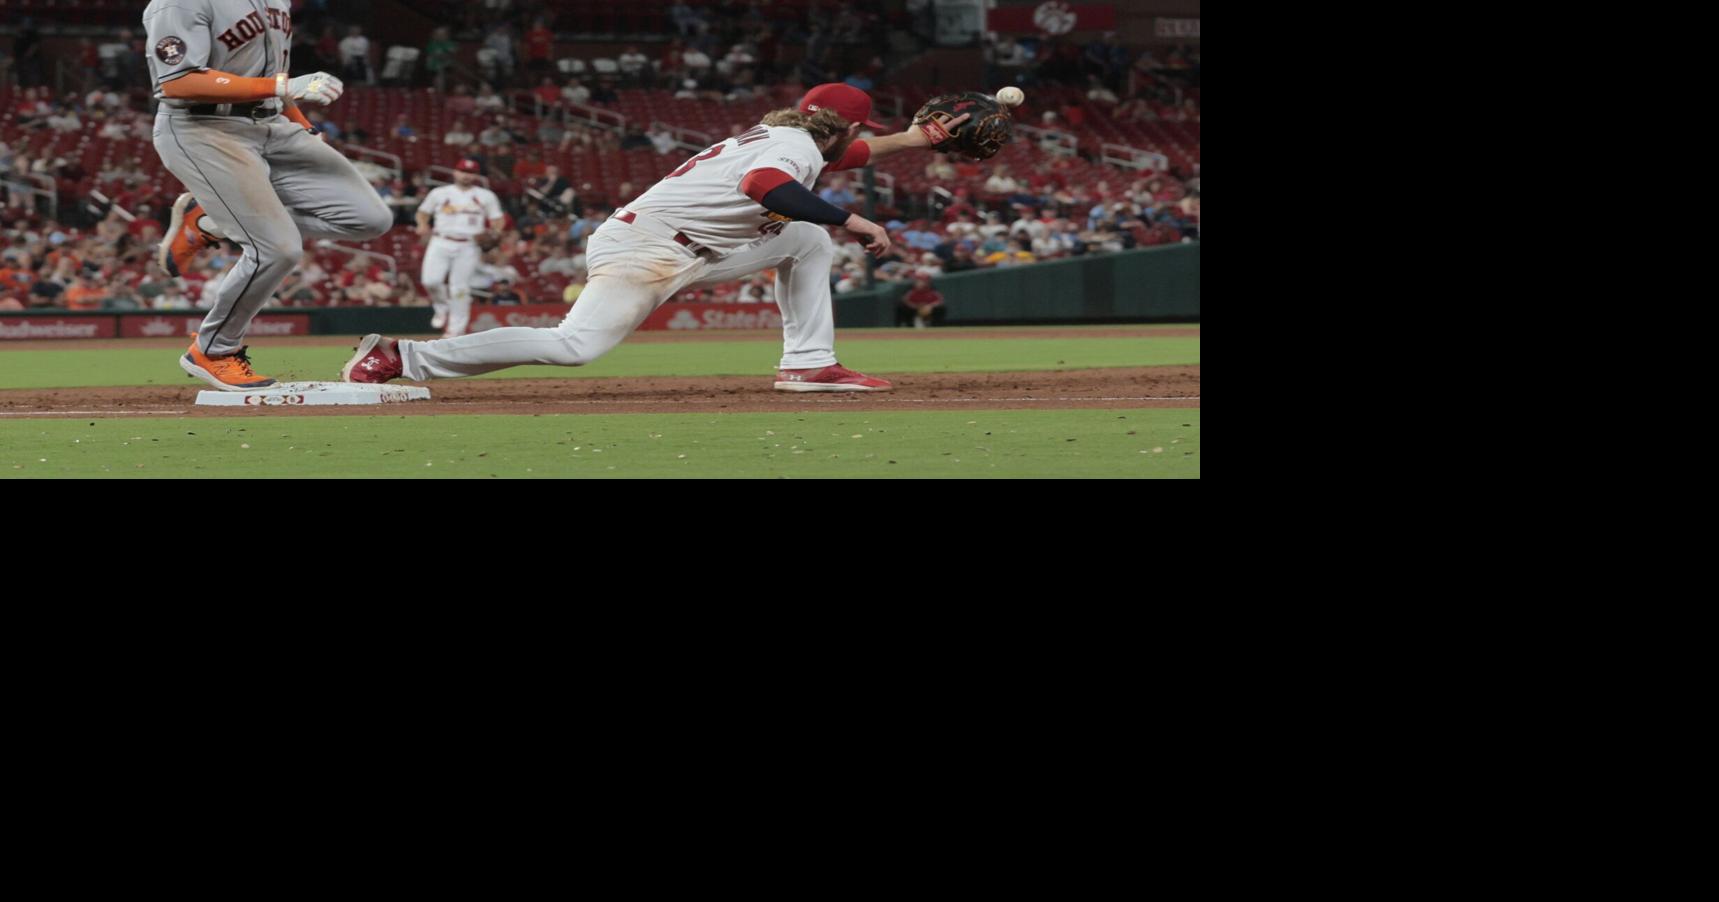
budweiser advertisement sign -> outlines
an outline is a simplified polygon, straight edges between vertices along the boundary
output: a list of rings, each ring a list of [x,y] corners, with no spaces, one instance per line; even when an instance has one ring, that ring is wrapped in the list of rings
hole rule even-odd
[[[116,325],[114,317],[71,317],[32,316],[28,317],[0,317],[0,340],[82,339],[116,338]]]
[[[1008,34],[1037,34],[1060,35],[1078,31],[1085,32],[1115,30],[1117,18],[1115,6],[1110,4],[1085,4],[1061,2],[1046,2],[1035,5],[1013,6],[988,10],[986,22],[988,30]]]
[[[187,337],[200,329],[204,318],[201,314],[188,315],[174,314],[127,315],[121,318],[121,338],[156,338]],[[261,315],[253,320],[246,333],[246,338],[265,337],[300,336],[311,334],[309,314]]]
[[[780,330],[783,322],[780,313],[774,304],[726,304],[671,303],[663,305],[651,314],[639,328],[648,331],[693,331]],[[559,304],[476,308],[469,327],[472,333],[505,327],[551,328],[560,325],[570,308]]]

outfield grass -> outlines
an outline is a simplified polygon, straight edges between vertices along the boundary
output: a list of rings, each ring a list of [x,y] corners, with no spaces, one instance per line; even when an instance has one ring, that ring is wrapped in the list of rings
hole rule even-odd
[[[844,365],[883,376],[929,372],[997,372],[1200,364],[1199,337],[999,338],[995,339],[879,339],[841,343],[838,337],[838,352]],[[782,350],[779,340],[624,344],[586,368],[518,367],[481,378],[606,378],[635,376],[772,375]],[[177,366],[178,351],[163,349],[66,350],[0,351],[0,388],[61,388],[140,385],[197,386]],[[262,346],[252,349],[257,371],[283,381],[330,381],[352,353],[345,347]]]
[[[702,477],[868,478],[879,477],[1193,477],[1200,477],[1200,409],[1127,409],[745,414],[317,417],[218,419],[0,420],[0,478],[61,477],[397,477],[401,478]]]

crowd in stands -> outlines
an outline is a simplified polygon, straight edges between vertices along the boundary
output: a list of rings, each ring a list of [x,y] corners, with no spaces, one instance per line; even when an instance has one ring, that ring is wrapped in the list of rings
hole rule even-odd
[[[426,43],[412,82],[437,86],[453,124],[437,135],[402,114],[385,130],[392,141],[430,142],[476,159],[503,190],[512,229],[486,258],[472,287],[484,303],[574,302],[584,285],[584,242],[615,208],[640,193],[649,183],[574,181],[552,162],[568,153],[647,153],[664,158],[663,173],[689,153],[671,133],[637,123],[617,132],[552,115],[534,116],[519,97],[528,90],[538,110],[616,103],[616,91],[649,89],[707,102],[777,101],[805,83],[842,78],[867,90],[884,75],[881,57],[847,66],[863,48],[880,46],[885,23],[868,5],[851,2],[674,4],[668,11],[671,41],[625,48],[614,75],[571,75],[554,66],[552,11],[540,2],[444,3],[446,23]],[[64,197],[58,220],[45,216],[28,193],[0,185],[0,311],[29,308],[195,310],[211,305],[214,285],[237,257],[233,245],[205,254],[182,279],[169,278],[154,258],[177,182],[152,179],[140,157],[117,157],[91,173],[78,158],[29,151],[27,136],[53,133],[148,144],[152,131],[142,32],[123,28],[108,40],[86,39],[79,44],[83,85],[62,97],[19,79],[0,131],[0,174],[94,184],[106,202]],[[1163,171],[1110,170],[1086,159],[1035,152],[982,163],[934,155],[888,161],[953,191],[940,202],[909,191],[878,209],[895,245],[887,256],[871,260],[847,232],[832,230],[840,253],[830,279],[838,295],[865,288],[871,280],[902,283],[923,299],[936,276],[1196,240],[1201,232],[1199,163]],[[1199,123],[1198,46],[1155,52],[1129,50],[1111,36],[1089,43],[1001,39],[985,49],[992,76],[1004,83],[1063,86],[1058,102],[1034,113],[1047,125],[1078,127],[1091,117],[1122,123]],[[314,247],[276,295],[279,307],[427,305],[417,281],[417,244],[396,237],[394,270],[381,257]],[[295,6],[294,71],[328,68],[357,83],[387,81],[383,53],[360,28],[336,19],[344,4],[308,0]],[[364,164],[404,232],[431,182],[428,172],[394,173]],[[684,292],[677,300],[772,303],[772,278],[762,274],[727,286]],[[307,111],[329,141],[361,145],[378,138],[338,107]],[[824,198],[843,207],[864,207],[856,175],[831,172],[819,184]],[[457,62],[460,41],[480,40],[487,51],[475,72]],[[916,322],[929,321],[935,304],[924,303]]]

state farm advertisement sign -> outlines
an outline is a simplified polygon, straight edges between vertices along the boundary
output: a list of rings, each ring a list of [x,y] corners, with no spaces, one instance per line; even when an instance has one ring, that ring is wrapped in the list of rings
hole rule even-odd
[[[154,338],[187,337],[201,329],[204,315],[157,314],[144,316],[122,316],[121,338]],[[266,315],[255,317],[246,333],[246,338],[310,335],[310,316],[303,314],[286,315]]]
[[[690,303],[686,304],[665,304],[653,313],[640,328],[650,330],[700,331],[725,330],[781,330],[783,321],[779,309],[773,304],[713,304]]]
[[[81,339],[112,338],[116,336],[116,325],[113,317],[56,317],[38,316],[26,317],[0,318],[0,340]]]
[[[774,304],[711,304],[669,303],[660,307],[645,320],[639,330],[656,331],[781,330],[782,318]],[[563,304],[475,308],[469,329],[478,332],[504,327],[553,328],[560,325],[571,308]]]

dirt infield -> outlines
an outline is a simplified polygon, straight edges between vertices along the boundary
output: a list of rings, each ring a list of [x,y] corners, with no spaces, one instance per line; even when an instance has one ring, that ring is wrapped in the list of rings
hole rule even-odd
[[[895,378],[896,390],[888,393],[786,393],[773,391],[770,377],[639,377],[606,379],[481,380],[430,382],[433,400],[388,406],[215,408],[195,406],[196,388],[140,387],[0,390],[0,418],[151,416],[231,417],[235,416],[622,413],[786,412],[848,410],[1014,409],[1200,407],[1200,366],[1177,366],[1012,373],[910,374]]]
[[[841,332],[840,341],[966,339],[1062,339],[1081,338],[1200,337],[1199,326],[1118,326],[1107,327],[1051,328],[967,328],[874,330]],[[0,343],[0,351],[15,350],[181,349],[187,346],[188,338],[128,339],[30,340]],[[732,331],[661,331],[635,332],[626,339],[628,344],[739,341],[780,341],[782,332],[766,330],[736,330]],[[252,346],[255,353],[263,352],[267,346],[329,347],[355,347],[359,336],[290,336],[261,339]],[[426,334],[393,336],[415,340],[428,340],[438,336]]]

